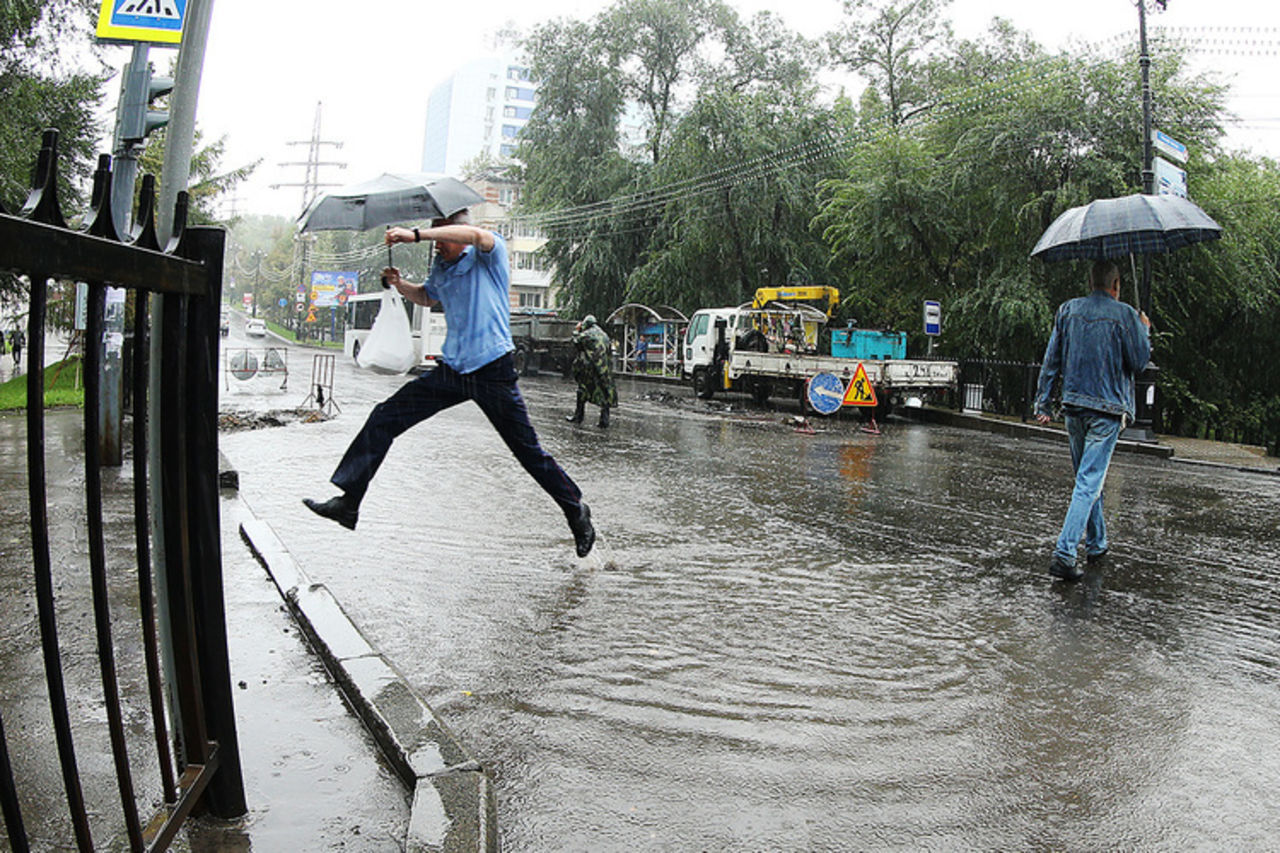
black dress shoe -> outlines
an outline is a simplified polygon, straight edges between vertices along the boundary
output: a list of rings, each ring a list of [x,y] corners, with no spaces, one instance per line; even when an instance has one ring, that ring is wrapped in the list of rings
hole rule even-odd
[[[1086,554],[1086,562],[1091,565],[1103,559],[1108,555],[1109,549],[1103,549],[1102,551],[1090,554]]]
[[[354,529],[357,525],[359,501],[345,494],[341,494],[321,503],[309,498],[304,498],[303,502],[306,507],[318,515],[336,522],[348,529]]]
[[[595,531],[591,521],[591,513],[589,508],[585,503],[581,503],[579,512],[576,518],[570,519],[569,524],[574,536],[577,555],[581,558],[589,555],[595,540]]]
[[[1077,565],[1067,563],[1055,555],[1048,569],[1050,575],[1054,578],[1069,582],[1075,582],[1080,580],[1084,575],[1084,570]]]

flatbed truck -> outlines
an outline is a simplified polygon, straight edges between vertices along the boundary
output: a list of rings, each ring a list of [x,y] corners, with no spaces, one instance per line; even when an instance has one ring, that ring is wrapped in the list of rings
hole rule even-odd
[[[833,298],[825,311],[808,304],[790,304],[758,298],[755,303],[734,307],[702,309],[692,315],[683,344],[683,371],[699,398],[710,399],[718,392],[735,391],[749,394],[760,404],[774,397],[789,397],[798,400],[803,411],[814,411],[808,395],[809,383],[820,374],[834,374],[845,388],[862,373],[874,392],[874,405],[866,407],[873,416],[882,417],[907,398],[957,388],[959,365],[954,361],[905,358],[905,334],[858,329],[840,329],[832,333],[838,355],[818,354],[818,334],[828,317]]]

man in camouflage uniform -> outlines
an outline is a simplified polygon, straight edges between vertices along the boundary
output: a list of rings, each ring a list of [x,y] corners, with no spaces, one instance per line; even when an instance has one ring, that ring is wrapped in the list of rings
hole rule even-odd
[[[578,385],[575,413],[565,419],[573,423],[581,423],[584,418],[586,401],[599,406],[601,410],[598,424],[600,428],[608,428],[610,408],[617,405],[617,391],[611,368],[611,339],[598,325],[593,315],[587,315],[578,325],[573,337],[573,342],[577,352],[572,367],[573,374]]]

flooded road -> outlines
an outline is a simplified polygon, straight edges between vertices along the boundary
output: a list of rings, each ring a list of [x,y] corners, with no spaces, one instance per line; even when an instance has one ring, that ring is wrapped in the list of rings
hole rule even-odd
[[[354,533],[308,515],[298,499],[331,494],[326,478],[369,408],[403,381],[340,367],[334,393],[343,413],[329,422],[222,435],[245,497],[494,774],[505,850],[828,850],[951,848],[1266,848],[1280,829],[1280,575],[1280,479],[1118,454],[1107,487],[1112,557],[1077,586],[1050,583],[1045,570],[1070,489],[1066,446],[893,421],[872,437],[851,421],[819,422],[817,435],[798,434],[785,421],[791,413],[696,402],[686,390],[620,382],[622,405],[610,430],[566,424],[573,386],[555,377],[521,381],[541,440],[582,487],[602,534],[596,555],[579,562],[558,509],[516,465],[476,407],[459,406],[410,431],[397,442],[367,496]],[[282,402],[296,406],[307,393],[301,380]]]

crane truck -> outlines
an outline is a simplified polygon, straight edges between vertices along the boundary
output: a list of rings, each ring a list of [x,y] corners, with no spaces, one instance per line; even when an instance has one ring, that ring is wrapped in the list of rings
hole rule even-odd
[[[831,355],[819,354],[819,342],[824,328],[839,303],[839,289],[823,286],[759,289],[753,301],[736,307],[698,309],[690,319],[683,344],[683,371],[699,398],[710,399],[719,391],[743,391],[761,403],[783,396],[799,400],[802,410],[830,414],[844,405],[864,406],[877,417],[882,417],[907,397],[956,388],[959,370],[955,361],[905,358],[906,334],[850,327],[830,332]],[[831,395],[839,395],[839,405],[829,402]]]

